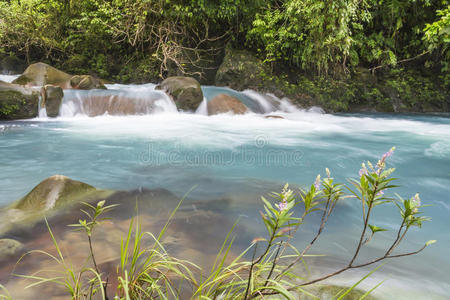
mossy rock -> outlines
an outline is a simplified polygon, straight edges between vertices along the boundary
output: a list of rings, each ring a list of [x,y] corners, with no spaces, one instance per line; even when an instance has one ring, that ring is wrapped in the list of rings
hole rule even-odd
[[[264,64],[264,63],[249,52],[244,50],[237,50],[233,49],[229,46],[227,46],[223,61],[216,73],[215,84],[218,86],[227,86],[236,90],[253,89],[258,90],[265,89],[267,85],[270,85],[267,78],[271,71]]]
[[[72,77],[72,75],[68,74],[53,67],[47,64],[39,62],[39,63],[32,64],[25,70],[23,74],[13,81],[13,83],[22,85],[31,86],[43,86],[49,84],[59,86],[64,89],[65,88],[70,88],[70,80]]]
[[[53,209],[57,209],[74,202],[84,201],[87,196],[91,195],[97,191],[95,187],[82,182],[73,180],[65,176],[59,175],[54,175],[44,180],[40,183],[30,192],[17,203],[14,206],[15,209],[30,211],[41,212]]]
[[[224,113],[243,114],[248,112],[249,110],[241,101],[236,98],[226,94],[220,94],[215,96],[212,100],[208,102],[208,115],[213,115],[217,114]]]
[[[157,89],[165,91],[174,101],[178,109],[184,111],[195,111],[203,100],[203,95],[200,84],[196,79],[190,77],[177,76],[173,77],[170,77],[166,79],[160,84],[155,88]]]
[[[19,85],[4,82],[0,80],[0,120],[6,120],[23,119],[36,117],[38,113],[39,93],[28,88],[25,88]]]

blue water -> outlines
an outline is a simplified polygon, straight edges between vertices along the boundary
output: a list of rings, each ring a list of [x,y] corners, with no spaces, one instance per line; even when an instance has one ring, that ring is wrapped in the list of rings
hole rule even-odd
[[[240,116],[222,115],[210,117],[192,114],[166,113],[143,116],[118,117],[106,116],[91,118],[84,117],[8,122],[0,123],[0,205],[4,205],[22,197],[42,180],[51,175],[62,174],[104,189],[125,190],[160,187],[166,188],[181,196],[193,186],[198,185],[190,196],[207,200],[225,196],[242,200],[252,223],[259,224],[256,214],[260,207],[257,201],[246,201],[287,182],[300,186],[312,183],[318,173],[324,175],[326,166],[338,180],[345,182],[347,178],[356,177],[362,161],[369,160],[376,162],[381,155],[393,146],[398,149],[388,163],[397,169],[395,176],[401,186],[396,192],[407,198],[419,191],[423,204],[432,204],[424,210],[434,220],[421,230],[413,230],[403,249],[414,250],[432,238],[439,242],[417,256],[390,262],[373,280],[389,278],[379,291],[385,298],[400,289],[404,300],[414,294],[415,299],[445,299],[446,292],[450,291],[450,258],[448,254],[450,243],[450,118],[445,116],[401,115],[328,115],[302,112],[278,113],[287,119],[264,119],[261,115],[251,114]],[[316,253],[325,253],[338,262],[348,257],[354,246],[361,220],[358,203],[350,199],[344,201],[333,216]],[[385,207],[376,211],[374,224],[393,230],[400,219],[394,207]],[[362,255],[367,256],[385,246],[390,240],[388,232],[380,234]],[[317,223],[311,219],[311,228]]]

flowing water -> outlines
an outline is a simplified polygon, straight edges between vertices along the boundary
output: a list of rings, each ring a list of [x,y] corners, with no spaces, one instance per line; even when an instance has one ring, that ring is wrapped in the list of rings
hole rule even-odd
[[[9,82],[11,82],[19,76],[17,75],[8,75],[0,74],[0,81]]]
[[[252,91],[237,92],[229,89],[213,87],[203,87],[205,98],[196,113],[179,113],[171,99],[150,84],[142,85],[109,85],[106,91],[66,91],[59,118],[53,119],[39,118],[31,120],[0,123],[0,204],[5,205],[23,196],[42,180],[51,175],[62,174],[104,189],[129,190],[144,188],[165,188],[180,196],[196,185],[189,197],[206,200],[227,197],[233,199],[235,206],[243,208],[234,211],[235,216],[244,215],[245,223],[255,227],[262,226],[257,213],[261,208],[257,197],[288,182],[294,185],[305,186],[313,182],[318,173],[324,175],[326,166],[339,181],[357,177],[361,162],[367,160],[375,161],[394,145],[397,149],[389,164],[397,169],[395,174],[401,187],[396,192],[407,198],[419,191],[424,204],[433,204],[424,211],[434,219],[421,229],[412,231],[402,250],[415,250],[428,240],[435,239],[439,242],[416,256],[391,261],[366,282],[369,287],[384,279],[388,279],[378,290],[377,294],[388,299],[445,299],[450,289],[450,258],[447,253],[450,248],[450,217],[450,117],[443,115],[323,114],[320,108],[303,111],[296,108],[286,99],[279,99],[272,95],[262,95]],[[314,253],[329,255],[323,260],[328,263],[317,263],[317,271],[323,272],[348,259],[354,249],[361,224],[360,207],[355,200],[347,199],[339,205]],[[394,206],[377,209],[374,216],[375,224],[391,231],[379,233],[362,254],[365,258],[377,254],[388,244],[400,219]],[[252,113],[237,116],[229,115],[206,116],[207,102],[220,92],[236,96],[251,109]],[[306,242],[319,223],[312,217],[299,235],[299,245]],[[339,276],[334,282],[345,284],[353,284],[362,271]],[[269,113],[283,118],[264,118]]]

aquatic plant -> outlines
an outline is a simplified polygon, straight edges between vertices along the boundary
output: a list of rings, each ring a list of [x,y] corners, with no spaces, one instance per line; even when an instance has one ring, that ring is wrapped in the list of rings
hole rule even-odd
[[[234,231],[238,221],[232,227],[219,250],[211,270],[207,273],[191,262],[177,259],[164,249],[163,238],[175,214],[183,200],[178,203],[160,233],[156,236],[149,232],[143,233],[138,217],[131,220],[126,237],[121,240],[120,259],[116,274],[103,274],[96,263],[91,238],[92,231],[103,219],[102,214],[114,206],[104,206],[105,202],[101,201],[95,206],[85,203],[89,211],[83,211],[89,220],[81,220],[75,226],[84,231],[88,238],[90,248],[89,263],[78,271],[67,263],[49,226],[48,229],[54,243],[58,257],[42,251],[32,251],[32,253],[42,253],[50,257],[65,268],[59,276],[49,277],[33,275],[21,275],[36,281],[27,287],[48,283],[53,283],[66,287],[73,299],[90,299],[94,295],[100,295],[102,299],[108,299],[107,292],[108,278],[116,275],[116,286],[111,286],[108,291],[115,292],[114,299],[179,299],[181,295],[195,299],[246,299],[263,298],[277,295],[287,299],[294,299],[301,295],[319,299],[310,287],[349,270],[378,264],[376,268],[350,287],[342,289],[336,293],[334,299],[342,299],[350,294],[364,280],[382,266],[381,261],[417,254],[436,241],[431,239],[418,249],[404,252],[396,251],[412,227],[419,227],[431,218],[422,216],[422,203],[418,194],[406,199],[399,196],[395,198],[388,196],[388,191],[396,187],[391,176],[395,169],[387,167],[387,159],[393,155],[395,148],[391,148],[374,166],[370,161],[363,163],[357,179],[349,179],[349,186],[336,182],[327,168],[325,177],[318,176],[310,187],[296,192],[286,184],[281,192],[272,194],[272,200],[262,197],[263,207],[261,217],[266,229],[266,237],[256,237],[246,250],[234,257],[230,254],[235,238]],[[299,272],[299,264],[307,267],[305,259],[322,234],[330,217],[339,202],[347,199],[356,199],[361,204],[362,218],[362,227],[355,249],[348,262],[342,267],[332,272],[315,277]],[[368,245],[378,232],[388,230],[372,223],[371,218],[375,210],[384,205],[390,205],[399,209],[400,225],[393,235],[393,242],[378,256],[360,260],[361,250]],[[307,217],[315,211],[320,217],[320,225],[315,235],[304,249],[298,249],[293,243],[298,231]],[[365,298],[383,282],[381,282],[358,298]],[[145,237],[151,237],[152,244],[144,243]]]

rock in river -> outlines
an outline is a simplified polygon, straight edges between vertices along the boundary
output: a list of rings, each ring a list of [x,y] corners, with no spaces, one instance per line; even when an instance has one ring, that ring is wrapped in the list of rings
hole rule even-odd
[[[39,92],[22,86],[1,81],[0,82],[0,120],[6,120],[23,119],[36,117],[38,112]]]
[[[226,94],[220,94],[215,96],[212,100],[208,102],[208,115],[212,115],[231,112],[235,114],[243,114],[249,111],[247,107],[239,100],[236,98]]]
[[[56,117],[58,116],[64,93],[62,88],[58,86],[49,85],[45,85],[45,86],[41,88],[41,95],[42,99],[41,104],[40,104],[42,108],[46,107],[47,116],[50,117]]]
[[[203,95],[200,84],[198,81],[190,77],[177,76],[175,77],[170,77],[166,79],[160,84],[155,88],[165,91],[174,101],[176,105],[179,110],[188,111],[195,111],[203,100]]]
[[[55,175],[46,179],[37,185],[33,190],[20,200],[15,206],[16,209],[38,211],[44,211],[60,207],[66,204],[80,200],[96,191],[96,188],[83,182],[73,180],[63,175]]]
[[[30,64],[23,74],[13,81],[13,83],[18,84],[29,86],[43,86],[49,84],[59,86],[62,88],[71,88],[70,83],[71,75],[57,69],[47,64],[39,62],[40,63]]]

